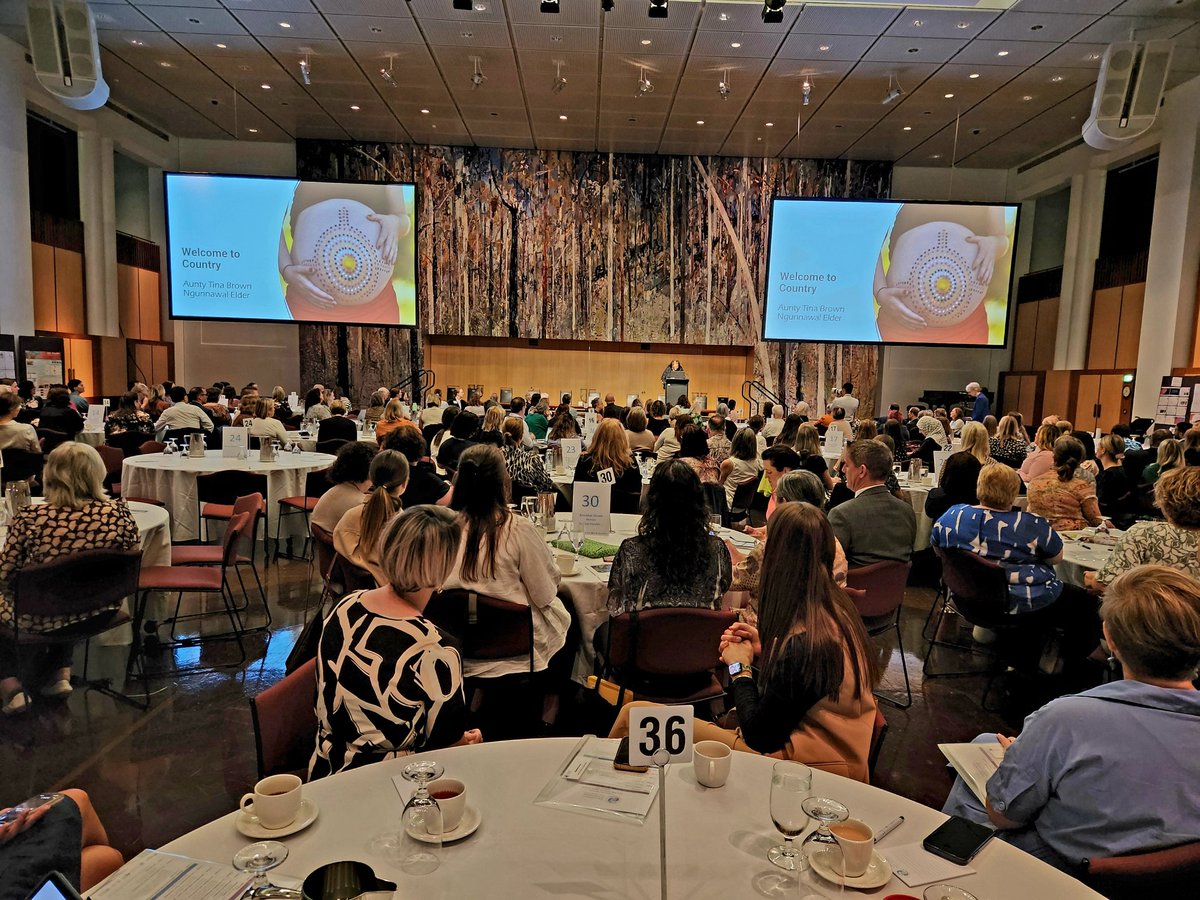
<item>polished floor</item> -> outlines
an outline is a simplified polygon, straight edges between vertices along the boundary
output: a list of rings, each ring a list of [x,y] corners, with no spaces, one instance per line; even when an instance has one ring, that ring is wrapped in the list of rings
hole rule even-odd
[[[265,579],[273,620],[270,630],[248,640],[249,661],[235,668],[220,668],[151,681],[152,703],[148,711],[138,711],[97,692],[77,690],[65,703],[37,700],[28,715],[0,721],[0,809],[42,790],[77,786],[88,791],[109,832],[111,842],[129,857],[148,847],[156,847],[232,809],[256,778],[255,750],[247,699],[277,681],[318,587],[307,562],[283,560],[266,567]],[[1002,679],[988,702],[1001,710],[991,714],[980,709],[983,677],[921,679],[921,665],[926,645],[920,633],[935,593],[930,586],[913,586],[908,589],[902,622],[904,643],[915,702],[907,711],[883,704],[889,728],[875,771],[875,784],[927,804],[940,806],[952,781],[937,743],[967,740],[984,731],[1018,732],[1023,716],[1045,699],[1030,692],[1043,688],[1014,678]],[[215,665],[238,659],[232,644],[176,651],[176,666]],[[902,694],[903,678],[893,633],[876,639],[888,666],[882,692]],[[92,651],[90,676],[124,671],[125,647],[110,647]],[[959,652],[938,650],[949,666],[978,665]]]

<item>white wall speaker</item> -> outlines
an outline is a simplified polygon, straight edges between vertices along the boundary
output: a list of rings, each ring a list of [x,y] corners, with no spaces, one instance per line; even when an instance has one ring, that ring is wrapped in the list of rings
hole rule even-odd
[[[75,109],[88,110],[102,107],[108,101],[109,89],[102,75],[95,23],[87,3],[82,0],[28,0],[27,15],[27,35],[36,78],[41,85],[65,105]]]
[[[1101,61],[1098,80],[1090,114],[1083,127],[1082,136],[1088,145],[1101,150],[1115,149],[1145,133],[1154,123],[1161,100],[1169,68],[1173,45],[1170,40],[1152,40],[1144,44],[1133,41],[1113,43],[1107,48]]]

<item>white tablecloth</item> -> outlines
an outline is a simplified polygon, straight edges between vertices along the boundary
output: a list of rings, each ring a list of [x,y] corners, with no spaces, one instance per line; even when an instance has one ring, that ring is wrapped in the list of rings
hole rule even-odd
[[[170,514],[173,539],[177,541],[198,540],[201,535],[199,529],[199,508],[196,492],[196,478],[198,474],[234,469],[268,474],[267,510],[268,514],[267,535],[275,536],[278,513],[277,500],[284,497],[304,495],[306,473],[330,466],[334,459],[332,455],[309,452],[280,454],[274,463],[259,462],[256,451],[252,451],[249,459],[225,458],[220,450],[209,450],[203,459],[189,457],[185,454],[151,454],[129,457],[124,460],[122,472],[122,493],[127,496],[139,496],[157,499],[163,502]],[[302,534],[298,515],[288,533]]]
[[[379,876],[399,883],[398,895],[439,900],[529,898],[660,898],[658,799],[641,827],[534,804],[535,797],[573,751],[574,738],[485,743],[381,762],[305,785],[303,793],[319,807],[319,817],[307,830],[283,839],[290,856],[271,876],[280,883],[302,878],[322,864],[359,859],[371,865]],[[767,897],[839,896],[839,888],[806,871],[797,879],[767,861],[767,849],[783,841],[768,815],[772,759],[735,752],[728,783],[718,790],[700,787],[688,762],[669,765],[666,775],[666,864],[670,896],[695,900]],[[482,823],[475,835],[444,847],[439,870],[424,876],[409,876],[369,846],[376,834],[396,829],[404,804],[392,781],[410,761],[431,757],[443,762],[446,774],[467,784],[467,803],[481,811]],[[970,864],[976,872],[953,880],[982,900],[1080,900],[1100,897],[1077,881],[1001,841],[993,839]],[[813,772],[813,793],[842,801],[853,814],[878,829],[901,814],[907,821],[880,842],[879,853],[920,841],[946,819],[946,815],[900,796],[831,774]],[[167,844],[162,850],[227,864],[250,840],[237,833],[231,813]],[[846,890],[844,896],[921,895],[923,888],[907,889],[895,876],[884,886],[868,892]]]
[[[551,479],[568,502],[573,502],[573,493],[574,471],[568,472],[550,472]],[[648,489],[649,483],[649,479],[642,479],[641,498],[644,502]]]
[[[1112,546],[1095,544],[1087,541],[1075,541],[1064,538],[1063,560],[1054,567],[1060,581],[1084,587],[1084,575],[1089,571],[1098,571],[1107,561],[1113,550]]]
[[[105,442],[105,433],[103,429],[95,431],[85,429],[76,435],[76,440],[91,446],[99,446]]]
[[[307,452],[315,452],[317,441],[314,436],[302,437],[300,431],[288,431],[286,434],[288,440],[294,443],[299,443],[302,449]],[[360,429],[357,433],[357,440],[361,442],[377,445],[378,443],[374,432],[365,432]]]

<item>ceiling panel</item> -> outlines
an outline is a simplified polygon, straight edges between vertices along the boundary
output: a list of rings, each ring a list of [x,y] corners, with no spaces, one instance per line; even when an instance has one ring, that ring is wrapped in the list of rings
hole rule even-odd
[[[329,15],[327,20],[338,38],[344,41],[411,43],[424,43],[424,38],[413,19],[397,17],[391,18],[351,15]]]
[[[237,20],[228,12],[221,8],[205,9],[186,7],[156,6],[141,6],[141,12],[163,30],[169,32],[212,34],[241,34],[244,30]]]
[[[879,38],[871,48],[863,55],[863,59],[872,61],[901,63],[908,62],[946,62],[962,49],[966,44],[965,40],[938,38],[894,37],[885,35]]]
[[[1011,66],[1023,68],[1034,64],[1047,55],[1054,49],[1053,45],[1041,42],[1025,41],[977,39],[971,42],[954,57],[954,62],[965,64]]]
[[[322,15],[314,13],[279,12],[256,8],[238,9],[234,10],[237,18],[250,34],[268,36],[302,38],[333,39],[334,35]]]
[[[804,34],[824,36],[842,35],[879,36],[901,15],[901,10],[894,8],[859,6],[833,6],[805,5],[792,30],[793,34]]]
[[[523,50],[598,53],[601,33],[599,28],[578,26],[570,27],[539,23],[528,25],[513,25],[513,39],[515,46]]]
[[[787,4],[782,11],[783,18],[781,23],[764,23],[761,17],[761,6],[742,2],[722,2],[722,0],[709,0],[703,7],[699,25],[701,31],[712,31],[730,34],[752,32],[775,32],[786,36],[800,13],[801,5],[796,3]]]
[[[890,36],[959,39],[971,39],[977,36],[995,20],[999,12],[986,10],[945,10],[911,7],[903,11],[885,33]]]
[[[1059,43],[1069,40],[1097,21],[1099,17],[1093,14],[1075,14],[1036,12],[1028,12],[1019,6],[1004,12],[986,31],[982,37],[991,40],[1008,40]]]
[[[786,59],[806,60],[816,63],[825,60],[859,60],[871,47],[877,38],[865,36],[802,33],[793,29],[793,33],[781,45],[779,56]]]

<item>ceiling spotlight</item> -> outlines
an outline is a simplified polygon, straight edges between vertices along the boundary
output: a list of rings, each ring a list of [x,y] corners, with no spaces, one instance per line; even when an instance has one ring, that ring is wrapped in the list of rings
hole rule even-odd
[[[248,132],[253,134],[257,134],[258,133],[258,129],[254,128],[248,128]]]
[[[133,46],[144,46],[144,42],[138,39],[131,39],[130,42]]]
[[[227,49],[227,44],[220,42],[219,42],[215,44],[215,47],[219,49]]]
[[[559,0],[540,0],[540,11],[545,14],[558,14],[560,6]]]
[[[567,86],[567,79],[561,73],[562,61],[556,61],[556,74],[552,86],[552,93],[561,93]]]
[[[740,41],[731,42],[730,47],[734,49],[739,49],[742,45]]]
[[[480,61],[479,57],[472,57],[474,70],[470,78],[473,90],[479,88],[486,80],[486,76],[483,75],[480,69]]]
[[[696,120],[696,124],[700,126],[704,126],[705,122],[704,120]]]
[[[955,96],[954,93],[950,92],[945,94],[944,93],[944,98],[947,99],[951,99]]]
[[[654,91],[654,87],[651,81],[646,76],[645,68],[641,67],[639,71],[639,78],[637,84],[637,93],[634,98],[650,93]]]
[[[651,45],[652,41],[651,39],[641,39],[640,43],[641,43],[642,46],[647,46]]]
[[[607,12],[611,12],[614,8],[614,0],[601,0],[601,5],[602,11]]]
[[[649,0],[648,18],[668,18],[668,0]]]
[[[394,88],[398,86],[392,73],[394,62],[394,55],[388,54],[388,64],[386,68],[382,67],[378,70],[382,79],[390,86]]]
[[[1005,57],[1009,55],[1009,51],[1005,50],[999,50],[996,55],[999,57]]]
[[[971,79],[978,79],[980,76],[980,74],[976,72],[977,73],[970,73],[968,77]]]
[[[906,132],[913,130],[911,126],[904,126],[902,130]]]
[[[723,101],[727,101],[731,92],[731,87],[729,81],[729,70],[726,68],[723,73],[722,80],[719,81],[718,86],[718,93]]]
[[[426,114],[426,115],[430,113],[430,110],[427,108],[421,108],[420,111],[421,114]]]
[[[761,16],[763,23],[775,24],[782,23],[783,19],[783,9],[787,0],[764,0]]]
[[[263,83],[259,86],[264,90],[271,90],[271,85],[268,83]]]
[[[1064,80],[1064,76],[1060,75],[1053,75],[1050,80],[1054,83],[1059,83]]]
[[[827,44],[823,44],[818,47],[819,52],[827,52],[832,48]]]
[[[288,22],[282,21],[278,23],[281,28],[285,29],[289,29],[293,26]]]
[[[765,123],[765,127],[774,127],[774,123],[769,121]]]
[[[960,21],[956,23],[956,28],[961,29],[966,29],[970,27],[970,21]]]
[[[307,56],[299,62],[299,66],[302,78],[303,84],[307,86],[311,84],[311,65],[308,57]]]
[[[356,104],[352,104],[349,108],[353,111],[358,111],[362,108],[360,106]]]
[[[882,105],[887,105],[891,103],[902,96],[904,92],[898,81],[894,76],[889,74],[889,78],[888,87],[881,101]]]

